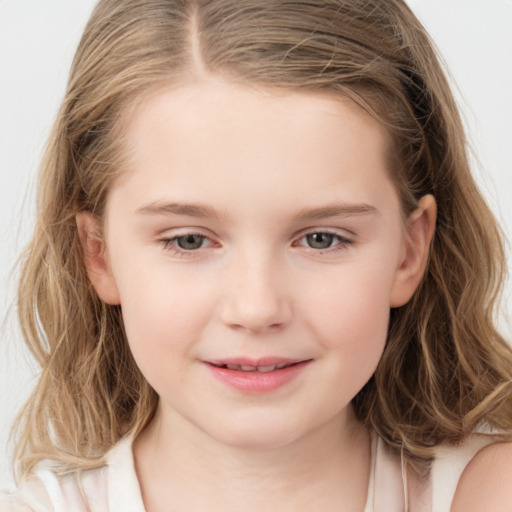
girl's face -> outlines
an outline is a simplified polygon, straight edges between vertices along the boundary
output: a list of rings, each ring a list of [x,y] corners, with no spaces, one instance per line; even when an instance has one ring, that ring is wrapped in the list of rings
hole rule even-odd
[[[307,93],[258,91],[214,80],[159,92],[137,107],[128,123],[126,169],[110,193],[106,211],[103,251],[94,240],[96,224],[88,214],[78,215],[89,275],[103,301],[121,305],[129,344],[139,368],[160,397],[160,417],[168,424],[194,430],[233,447],[282,447],[320,429],[338,427],[346,421],[350,401],[373,374],[385,345],[390,307],[400,306],[409,299],[420,280],[426,258],[435,208],[427,202],[404,224],[396,191],[388,176],[386,135],[375,121],[348,100]]]

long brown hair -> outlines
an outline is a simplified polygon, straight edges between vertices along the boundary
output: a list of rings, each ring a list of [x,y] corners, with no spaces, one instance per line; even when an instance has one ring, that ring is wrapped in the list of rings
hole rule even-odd
[[[28,345],[42,368],[39,383],[18,419],[18,475],[26,474],[42,458],[58,460],[65,466],[94,466],[122,435],[140,432],[154,415],[158,399],[136,366],[128,348],[119,307],[107,306],[98,299],[85,273],[75,220],[78,211],[91,211],[101,219],[108,191],[121,166],[124,117],[134,103],[154,88],[193,80],[201,72],[234,81],[266,87],[338,94],[352,99],[384,125],[390,138],[389,165],[405,214],[413,210],[422,196],[432,192],[438,204],[438,221],[430,261],[422,284],[408,304],[391,311],[389,335],[385,351],[375,374],[352,401],[358,418],[376,431],[389,445],[413,457],[427,459],[440,442],[459,442],[484,422],[509,434],[512,429],[512,352],[494,327],[494,316],[505,271],[505,258],[499,228],[470,175],[464,133],[455,103],[434,48],[423,27],[402,0],[122,0],[101,0],[92,14],[77,51],[65,97],[48,144],[39,179],[38,218],[32,241],[24,255],[18,302],[20,322]]]

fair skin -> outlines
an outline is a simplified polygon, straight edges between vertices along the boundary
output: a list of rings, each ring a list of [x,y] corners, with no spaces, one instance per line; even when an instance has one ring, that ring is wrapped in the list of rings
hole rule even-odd
[[[126,143],[128,150],[124,172],[110,191],[101,241],[99,222],[86,212],[77,216],[89,276],[100,297],[109,304],[121,304],[129,345],[141,370],[160,398],[156,419],[134,444],[136,467],[147,511],[254,511],[279,504],[279,511],[360,511],[364,509],[369,477],[369,435],[354,417],[350,402],[373,373],[384,349],[390,308],[406,304],[422,279],[435,226],[436,206],[432,196],[422,198],[416,210],[404,220],[387,164],[388,141],[380,125],[350,101],[325,95],[255,90],[213,79],[157,92],[138,105],[127,122]],[[292,363],[289,379],[279,380],[287,370],[274,367],[277,359]],[[239,366],[220,368],[228,361]]]
[[[512,512],[512,474],[511,470],[512,452],[512,443],[497,443],[489,446],[481,450],[468,465],[462,475],[455,494],[452,505],[452,512]]]

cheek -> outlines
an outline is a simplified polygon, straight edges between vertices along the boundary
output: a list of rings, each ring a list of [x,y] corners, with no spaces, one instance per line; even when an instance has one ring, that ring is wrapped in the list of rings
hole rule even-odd
[[[168,373],[170,367],[182,354],[189,354],[200,337],[205,324],[209,321],[212,308],[211,295],[195,281],[188,279],[186,272],[170,273],[167,265],[138,265],[135,257],[132,263],[117,269],[116,278],[121,299],[121,306],[127,339],[136,362],[151,383],[158,375]]]
[[[389,272],[379,272],[374,266],[372,272],[354,269],[349,272],[342,272],[338,275],[330,276],[325,285],[316,288],[316,292],[310,295],[308,301],[315,317],[319,319],[319,325],[330,331],[346,333],[349,338],[360,338],[361,342],[366,338],[365,333],[386,331],[390,308],[389,301],[392,280]]]
[[[387,338],[390,308],[389,303],[389,295],[392,281],[390,272],[385,270],[383,266],[375,265],[371,273],[367,268],[352,268],[350,272],[331,277],[327,283],[308,298],[309,308],[310,329],[316,330],[316,336],[325,351],[334,355],[331,361],[333,372],[343,376],[345,382],[350,381],[354,395],[372,375],[381,357]]]

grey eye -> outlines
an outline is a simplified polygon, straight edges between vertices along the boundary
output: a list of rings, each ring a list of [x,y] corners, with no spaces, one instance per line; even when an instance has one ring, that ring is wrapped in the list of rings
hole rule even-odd
[[[201,248],[206,237],[200,235],[194,234],[188,234],[190,235],[181,236],[176,238],[176,243],[178,247],[184,250],[195,250]]]
[[[327,233],[313,233],[305,236],[306,240],[309,247],[316,249],[327,249],[332,246],[334,241],[337,237],[333,234]]]

